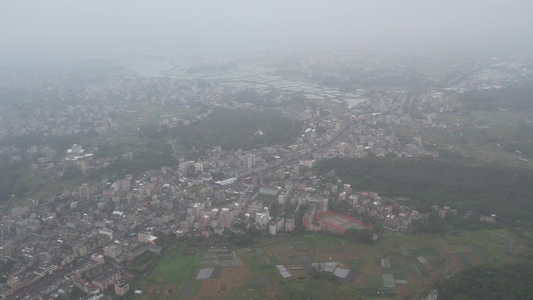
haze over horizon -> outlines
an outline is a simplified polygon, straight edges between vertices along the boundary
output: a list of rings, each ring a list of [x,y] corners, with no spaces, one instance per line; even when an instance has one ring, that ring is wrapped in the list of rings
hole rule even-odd
[[[184,57],[215,55],[221,53],[237,54],[251,49],[296,48],[311,48],[315,47],[385,45],[392,47],[444,47],[458,51],[477,49],[510,49],[531,51],[533,44],[533,20],[530,16],[533,6],[532,1],[475,1],[471,0],[429,1],[414,0],[410,1],[272,1],[160,1],[154,2],[118,0],[114,1],[73,1],[59,0],[42,2],[18,1],[4,1],[0,3],[0,65],[49,64],[90,59],[101,59],[121,57],[126,53],[138,53],[148,55],[174,55],[181,52]]]

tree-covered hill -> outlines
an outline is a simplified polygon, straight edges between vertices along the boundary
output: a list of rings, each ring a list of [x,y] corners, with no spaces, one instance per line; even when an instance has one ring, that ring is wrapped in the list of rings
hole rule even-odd
[[[476,91],[470,91],[464,94],[463,101],[466,105],[467,108],[473,109],[494,110],[499,108],[526,111],[533,111],[533,82],[527,82],[518,86],[511,86],[496,90],[496,89]]]
[[[362,159],[339,158],[324,160],[318,164],[316,168],[319,174],[325,174],[332,169],[347,183],[351,183],[353,188],[360,190],[374,190],[383,195],[408,197],[415,202],[419,202],[420,209],[428,208],[432,205],[447,205],[460,210],[471,210],[488,215],[493,213],[497,214],[499,221],[514,222],[518,220],[533,220],[533,216],[529,210],[533,201],[533,173],[527,170],[496,166],[475,166],[443,161],[432,158],[421,158],[405,159],[369,157]]]
[[[198,148],[209,148],[220,145],[223,149],[232,150],[241,149],[245,150],[254,148],[258,148],[275,144],[282,144],[291,142],[301,131],[303,126],[303,122],[292,120],[282,116],[279,112],[272,110],[257,111],[245,109],[216,109],[209,117],[203,120],[192,123],[187,126],[181,126],[173,129],[173,133],[180,143]]]
[[[531,283],[533,276],[533,265],[529,264],[514,264],[512,265],[504,265],[499,267],[489,266],[479,266],[466,269],[450,278],[441,280],[436,283],[435,287],[438,291],[438,300],[498,300],[502,299],[511,300],[533,299],[533,286]]]

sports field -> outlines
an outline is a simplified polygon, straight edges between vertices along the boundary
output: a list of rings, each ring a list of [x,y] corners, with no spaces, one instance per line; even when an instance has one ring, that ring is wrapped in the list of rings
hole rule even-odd
[[[321,221],[324,225],[333,230],[343,232],[351,228],[358,229],[362,229],[371,228],[372,226],[352,217],[331,211],[321,212],[316,214],[315,219]]]

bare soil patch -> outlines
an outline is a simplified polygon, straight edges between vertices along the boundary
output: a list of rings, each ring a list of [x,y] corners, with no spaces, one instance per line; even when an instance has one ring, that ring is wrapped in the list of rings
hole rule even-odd
[[[231,267],[227,268],[222,268],[221,277],[222,282],[227,285],[228,289],[230,290],[237,287],[241,286],[244,282],[244,278],[245,279],[250,277],[247,267]]]
[[[155,293],[157,286],[157,284],[151,284],[148,289],[147,292],[148,293]]]
[[[176,294],[177,293],[178,283],[170,283],[172,284],[167,284],[163,287],[162,292],[163,290],[163,295],[167,296],[171,296]]]
[[[202,284],[199,294],[200,297],[209,296],[222,296],[221,291],[222,284],[220,279],[205,279]]]

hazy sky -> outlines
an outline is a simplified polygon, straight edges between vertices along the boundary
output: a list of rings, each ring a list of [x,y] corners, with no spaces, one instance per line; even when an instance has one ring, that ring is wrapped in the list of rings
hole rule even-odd
[[[89,1],[57,0],[38,1],[2,0],[0,4],[0,62],[22,59],[87,58],[115,56],[127,51],[150,54],[169,54],[179,52],[230,50],[247,47],[318,45],[362,45],[370,43],[451,45],[459,48],[480,44],[489,47],[533,45],[533,1],[469,0],[399,0],[381,1],[337,0],[321,1],[305,0],[297,1],[283,0],[254,1],[246,0],[193,0],[183,1],[93,0]]]

